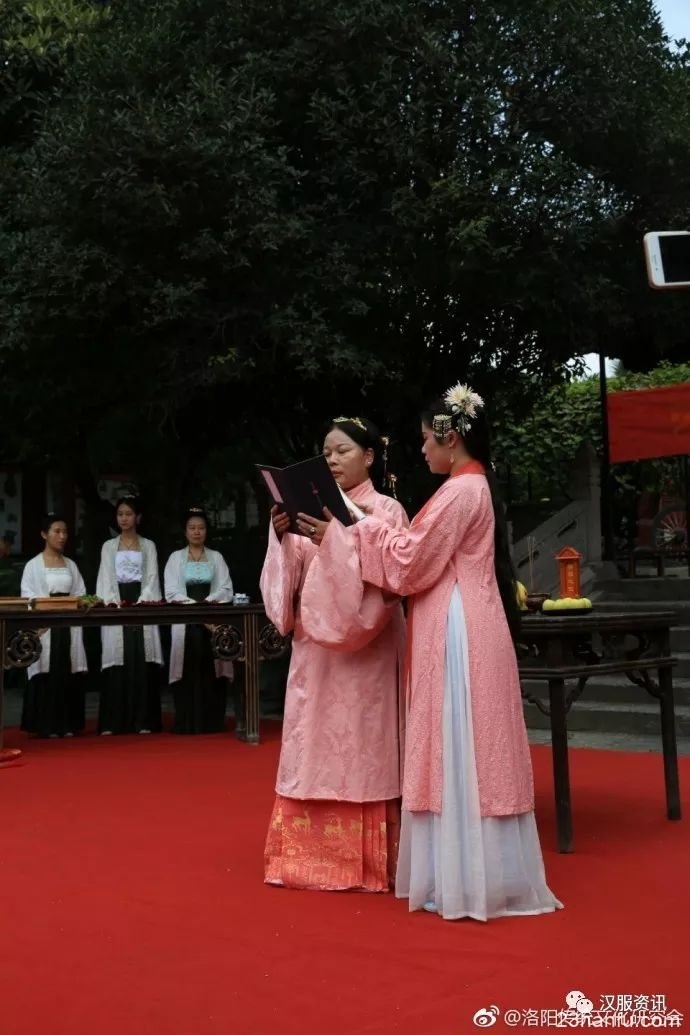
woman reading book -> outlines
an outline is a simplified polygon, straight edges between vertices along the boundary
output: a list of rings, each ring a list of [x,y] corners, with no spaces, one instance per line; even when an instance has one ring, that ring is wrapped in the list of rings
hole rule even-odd
[[[268,548],[260,583],[267,615],[283,636],[293,632],[292,655],[286,691],[282,743],[274,805],[265,848],[265,881],[270,884],[302,889],[388,891],[395,871],[399,825],[400,768],[399,677],[404,646],[404,622],[398,598],[362,584],[357,571],[332,573],[323,593],[309,609],[304,607],[300,596],[310,566],[318,552],[310,539],[312,525],[306,525],[304,536],[289,532],[290,518],[273,507]],[[371,480],[380,466],[386,446],[372,423],[359,417],[334,419],[325,437],[323,451],[336,482],[356,505],[366,505],[386,527],[403,529],[408,521],[400,503],[377,492]]]
[[[335,520],[326,526],[305,514],[299,521],[312,523],[317,540],[323,538],[302,599],[307,608],[334,571],[357,569],[362,581],[408,598],[408,649],[405,678],[407,713],[401,836],[396,882],[396,896],[408,898],[410,910],[424,908],[446,919],[494,917],[552,912],[560,907],[546,883],[534,811],[532,772],[512,632],[518,619],[506,525],[491,469],[488,431],[481,398],[467,386],[457,384],[422,415],[422,454],[433,473],[449,476],[408,528],[392,527],[374,512],[348,529]]]

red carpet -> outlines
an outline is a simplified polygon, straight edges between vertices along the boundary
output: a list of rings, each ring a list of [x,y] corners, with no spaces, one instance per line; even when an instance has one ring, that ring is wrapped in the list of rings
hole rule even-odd
[[[23,762],[0,769],[2,926],[0,1031],[5,1035],[297,1035],[386,1033],[460,1035],[475,1030],[471,1018],[480,1007],[560,1009],[569,990],[582,990],[598,1006],[602,995],[665,995],[668,1008],[690,1014],[687,966],[688,883],[690,872],[690,818],[674,824],[664,818],[661,760],[655,755],[571,751],[576,853],[560,857],[555,850],[549,750],[534,749],[539,818],[549,883],[567,908],[551,916],[449,923],[424,913],[411,915],[393,896],[291,892],[262,885],[262,852],[278,751],[278,728],[270,726],[259,749],[240,744],[229,736],[88,738],[74,741],[29,741],[10,733],[7,744],[24,746]],[[690,785],[690,759],[681,759],[681,785]],[[508,1031],[501,1018],[494,1030]]]

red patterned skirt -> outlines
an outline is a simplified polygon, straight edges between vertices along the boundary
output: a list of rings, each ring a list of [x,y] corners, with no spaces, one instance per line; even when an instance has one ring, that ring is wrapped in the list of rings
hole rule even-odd
[[[322,890],[360,890],[372,892],[387,892],[394,882],[400,829],[400,804],[398,800],[358,803],[324,800],[296,800],[277,795],[275,801],[265,847],[265,882],[297,889]]]

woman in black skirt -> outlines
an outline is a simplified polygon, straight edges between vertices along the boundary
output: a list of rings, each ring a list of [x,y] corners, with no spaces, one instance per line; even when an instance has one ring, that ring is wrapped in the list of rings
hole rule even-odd
[[[41,633],[42,652],[39,660],[28,669],[29,680],[24,696],[21,729],[42,737],[71,737],[85,727],[85,689],[87,665],[81,628],[54,628]],[[59,596],[84,596],[86,591],[83,579],[76,564],[64,555],[68,534],[66,521],[52,512],[43,521],[41,531],[44,547],[43,552],[28,562],[24,569],[21,582],[21,596],[28,598]]]
[[[102,685],[99,710],[98,729],[102,735],[137,732],[143,734],[161,731],[160,673],[163,660],[158,626],[148,626],[104,626],[101,631],[102,647]],[[96,592],[105,604],[127,605],[150,601],[159,601],[161,597],[157,553],[154,543],[138,534],[142,508],[135,496],[120,498],[116,506],[116,517],[120,534],[103,545]]]
[[[172,626],[169,682],[172,687],[175,706],[173,732],[190,734],[222,732],[225,727],[227,680],[232,678],[232,663],[215,661],[212,652],[210,630],[204,625]],[[165,594],[168,601],[192,605],[197,602],[230,602],[233,597],[233,588],[227,564],[220,553],[207,547],[208,519],[202,508],[191,508],[183,519],[187,546],[169,556],[164,575]]]

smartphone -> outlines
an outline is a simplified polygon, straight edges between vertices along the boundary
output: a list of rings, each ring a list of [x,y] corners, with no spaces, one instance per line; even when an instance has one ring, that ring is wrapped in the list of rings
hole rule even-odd
[[[646,233],[644,237],[644,247],[649,283],[653,289],[690,289],[690,231],[662,231]]]

